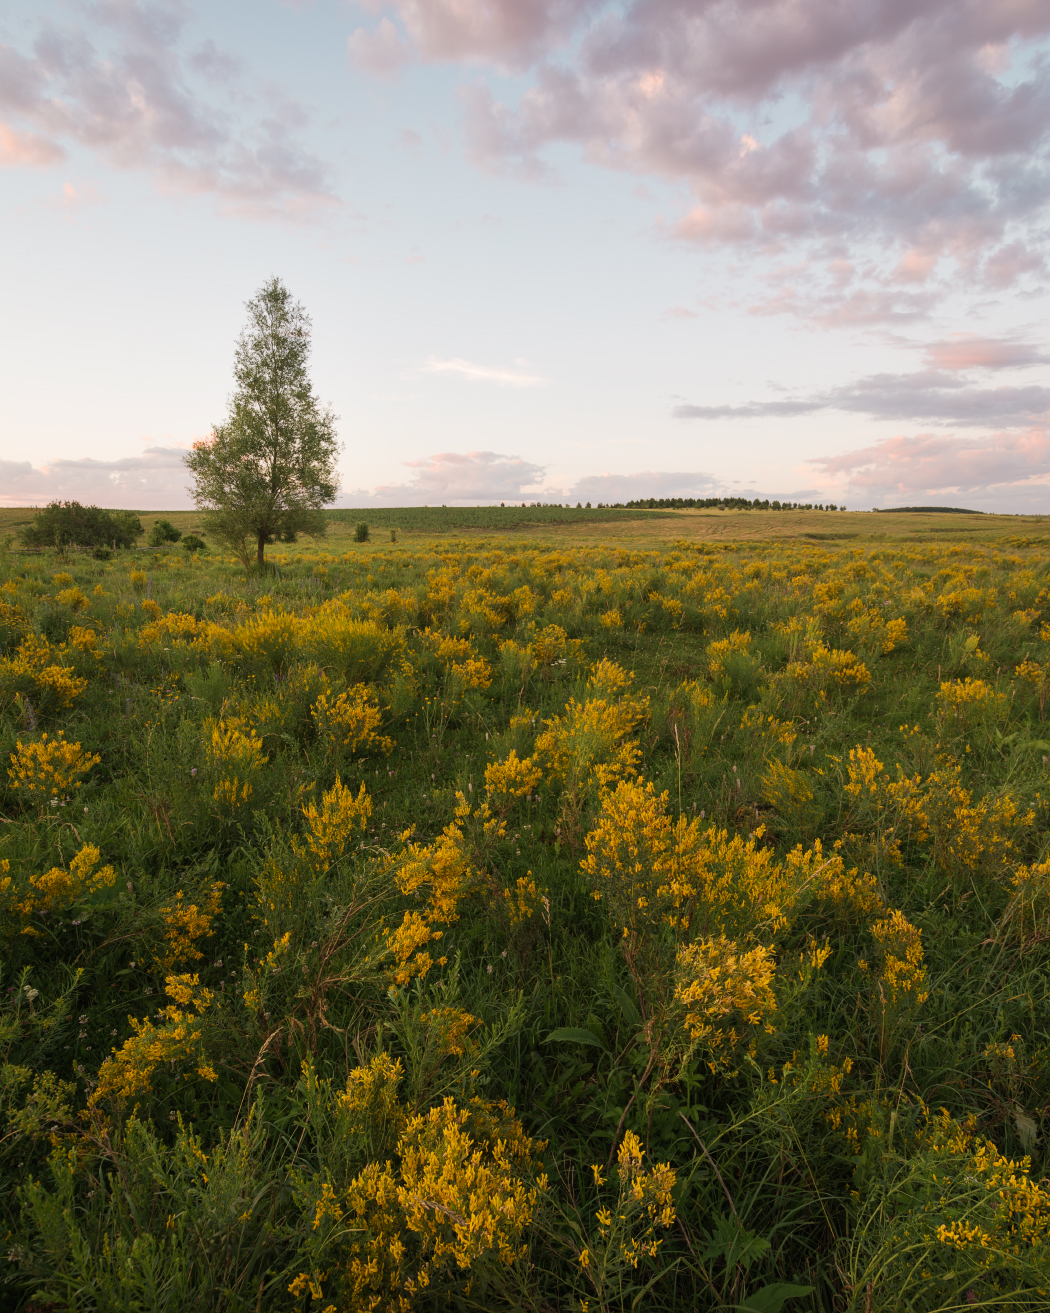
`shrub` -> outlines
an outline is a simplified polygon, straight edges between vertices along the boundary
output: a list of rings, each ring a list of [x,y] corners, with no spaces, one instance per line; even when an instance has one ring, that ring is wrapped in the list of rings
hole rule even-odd
[[[369,540],[369,525],[365,522],[360,522],[355,525],[354,536],[355,542],[362,543]]]
[[[168,519],[163,519],[155,521],[147,540],[150,547],[160,547],[170,542],[175,543],[179,541],[182,536],[181,531],[174,527]]]
[[[63,548],[70,545],[85,547],[104,547],[110,544],[119,547],[130,548],[143,531],[141,523],[133,513],[125,511],[106,511],[94,506],[85,507],[75,501],[60,502],[56,500],[36,514],[31,524],[22,530],[21,537],[25,546]]]

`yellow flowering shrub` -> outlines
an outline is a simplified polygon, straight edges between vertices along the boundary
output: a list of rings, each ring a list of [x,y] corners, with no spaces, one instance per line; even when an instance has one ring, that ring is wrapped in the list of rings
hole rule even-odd
[[[460,903],[469,893],[486,885],[478,860],[505,832],[504,822],[492,816],[485,802],[472,814],[470,802],[459,792],[453,820],[434,843],[427,845],[409,843],[394,864],[395,877],[401,894],[424,902],[424,912],[406,911],[399,929],[385,931],[394,961],[393,978],[396,984],[404,984],[415,975],[424,975],[433,963],[424,945],[441,938],[441,928],[458,920]]]
[[[857,694],[865,692],[871,681],[871,674],[867,667],[850,652],[820,646],[811,652],[808,662],[799,668],[789,667],[801,681],[818,690],[834,687],[844,692]]]
[[[194,616],[184,613],[170,612],[159,616],[140,628],[138,635],[138,645],[143,648],[154,646],[188,645],[200,633],[200,626]]]
[[[804,773],[775,758],[768,761],[762,777],[762,798],[788,821],[797,824],[802,823],[814,799],[814,792]]]
[[[488,763],[485,770],[485,787],[486,793],[499,814],[503,815],[519,799],[530,796],[538,786],[542,778],[542,771],[531,757],[520,758],[513,747],[504,761]]]
[[[20,641],[26,637],[31,631],[32,627],[28,616],[22,607],[0,598],[0,639],[5,647],[16,639]]]
[[[641,758],[640,746],[632,736],[648,715],[649,699],[636,697],[628,692],[630,677],[612,662],[604,661],[596,667],[587,688],[597,694],[581,703],[574,696],[569,699],[562,714],[547,720],[535,743],[535,758],[563,787],[563,820],[573,826],[587,796],[597,790],[610,787],[636,770]]]
[[[115,869],[110,865],[100,865],[101,855],[97,845],[87,844],[74,856],[67,869],[57,866],[42,874],[29,876],[25,885],[20,885],[9,873],[11,864],[5,859],[0,865],[0,906],[4,911],[3,933],[37,936],[42,932],[31,925],[32,918],[48,915],[82,903],[91,896],[113,885],[116,879]]]
[[[89,607],[89,600],[79,587],[74,585],[59,591],[56,595],[56,600],[59,604],[70,607],[76,613]]]
[[[297,1194],[312,1223],[314,1237],[305,1256],[314,1260],[288,1287],[295,1299],[322,1300],[349,1311],[409,1310],[417,1300],[457,1291],[468,1297],[477,1284],[482,1290],[503,1271],[521,1261],[537,1204],[548,1183],[537,1173],[540,1146],[525,1134],[508,1104],[473,1100],[461,1105],[449,1096],[441,1105],[415,1115],[396,1101],[402,1066],[380,1053],[368,1066],[355,1072],[337,1101],[357,1131],[378,1122],[397,1133],[396,1147],[388,1160],[370,1162],[344,1186],[324,1177],[298,1181]]]
[[[772,1017],[777,1007],[773,986],[775,963],[772,951],[761,945],[742,953],[736,944],[723,935],[713,939],[703,939],[681,947],[678,952],[675,972],[674,1003],[683,1013],[683,1025],[694,1047],[702,1052],[711,1071],[730,1071],[740,1050],[759,1028],[772,1032]]]
[[[216,811],[220,817],[229,818],[247,806],[253,794],[253,787],[259,773],[270,759],[262,753],[262,740],[237,717],[215,719],[209,718],[204,725],[204,748],[211,774],[215,781],[212,797]]]
[[[333,787],[323,793],[320,809],[312,802],[301,809],[305,824],[304,836],[293,840],[293,849],[304,856],[314,872],[323,873],[350,850],[358,833],[364,834],[372,809],[372,801],[362,783],[356,795],[337,776]]]
[[[173,1001],[159,1011],[160,1022],[128,1017],[133,1034],[101,1064],[98,1081],[87,1102],[91,1109],[106,1100],[121,1102],[146,1095],[150,1090],[154,1074],[164,1063],[190,1065],[203,1080],[214,1082],[218,1075],[206,1058],[202,1017],[213,1002],[213,992],[200,986],[198,975],[168,975],[164,990]],[[191,1073],[183,1073],[187,1080]]]
[[[46,638],[30,633],[22,639],[13,657],[0,657],[0,705],[12,702],[20,694],[31,694],[36,698],[49,698],[57,707],[68,708],[87,687],[87,679],[77,675],[61,662],[69,658],[66,652],[53,649]]]
[[[1045,720],[1045,712],[1047,699],[1050,694],[1050,668],[1045,663],[1041,664],[1026,657],[1024,661],[1015,668],[1015,677],[1029,685],[1037,698],[1040,722]]]
[[[328,692],[322,693],[313,705],[311,712],[319,738],[329,752],[348,752],[352,754],[373,749],[389,753],[394,745],[393,740],[377,733],[382,723],[382,712],[373,692],[368,686],[359,684],[333,697]]]
[[[924,1003],[929,995],[920,930],[913,926],[899,910],[891,910],[889,914],[875,922],[871,931],[882,952],[883,958],[880,985],[889,1004],[896,1005],[904,1001],[916,1004]]]
[[[997,877],[1014,862],[1019,834],[1033,823],[1036,813],[1030,808],[1025,811],[1010,790],[1005,790],[998,796],[975,797],[972,791],[961,784],[958,765],[954,765],[932,773],[924,783],[922,805],[935,859],[942,871],[956,882],[963,876],[990,875]]]
[[[32,802],[43,803],[52,798],[63,798],[80,789],[85,775],[102,759],[98,754],[86,754],[79,743],[71,744],[62,737],[50,738],[45,731],[39,741],[24,743],[18,739],[15,753],[10,754],[11,765],[7,772],[16,790]]]
[[[935,1112],[919,1107],[919,1125],[905,1151],[890,1159],[896,1170],[883,1189],[864,1202],[855,1250],[855,1278],[872,1291],[878,1307],[900,1307],[904,1298],[919,1306],[964,1308],[975,1301],[967,1295],[978,1290],[986,1292],[989,1307],[1003,1307],[1014,1295],[1036,1308],[1045,1302],[1046,1238],[1050,1230],[1050,1195],[1045,1182],[1032,1179],[1030,1157],[1009,1158],[989,1139],[978,1134],[973,1118],[960,1122],[944,1109]],[[871,1133],[885,1146],[887,1113],[877,1112]]]
[[[395,668],[407,645],[402,628],[389,628],[373,619],[360,619],[351,614],[344,601],[327,602],[301,620],[299,629],[302,651],[326,669],[331,669],[349,684],[359,682],[377,682],[389,669]]]
[[[1012,935],[1023,940],[1027,937],[1035,938],[1046,932],[1050,918],[1050,859],[1042,862],[1018,866],[1009,880],[1013,896],[1002,918],[1002,927]]]
[[[154,951],[154,959],[161,974],[166,976],[172,973],[175,967],[189,961],[199,961],[204,955],[197,946],[198,941],[214,934],[214,922],[221,912],[221,895],[225,886],[220,882],[211,882],[202,892],[200,903],[188,903],[182,890],[177,891],[171,903],[160,908],[160,915],[165,927],[162,945]]]
[[[614,1307],[622,1288],[625,1274],[650,1265],[658,1256],[665,1237],[661,1235],[674,1225],[677,1218],[672,1196],[676,1181],[676,1173],[669,1163],[644,1164],[645,1155],[640,1138],[629,1129],[618,1147],[616,1173],[617,1191],[615,1200],[596,1209],[593,1224],[576,1249],[575,1258],[586,1284],[601,1308]],[[594,1185],[599,1192],[607,1182],[602,1164],[593,1164],[590,1169]],[[588,1307],[589,1301],[583,1300],[580,1307]]]
[[[531,919],[545,897],[538,888],[530,871],[527,877],[519,877],[514,887],[505,887],[502,892],[503,902],[506,909],[510,929],[513,931]]]
[[[708,668],[713,680],[718,681],[725,677],[727,664],[733,656],[750,653],[751,637],[750,632],[734,630],[726,638],[710,643],[707,650]]]
[[[1005,716],[1008,704],[1006,696],[997,692],[983,680],[968,676],[964,679],[942,683],[936,697],[937,719],[941,732],[956,735],[973,734],[976,730],[993,725]]]

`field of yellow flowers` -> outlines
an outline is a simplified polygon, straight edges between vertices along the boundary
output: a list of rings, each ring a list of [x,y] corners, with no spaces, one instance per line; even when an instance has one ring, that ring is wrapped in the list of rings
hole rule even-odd
[[[836,1311],[1048,1308],[1050,1292],[1050,1187],[1044,1128],[1050,1108],[1050,727],[1050,538],[952,529],[873,540],[855,531],[763,534],[759,511],[738,537],[704,535],[702,518],[659,521],[658,530],[415,537],[288,552],[254,575],[212,551],[0,555],[0,1148],[3,1306],[88,1312],[197,1310],[359,1313],[440,1309]]]

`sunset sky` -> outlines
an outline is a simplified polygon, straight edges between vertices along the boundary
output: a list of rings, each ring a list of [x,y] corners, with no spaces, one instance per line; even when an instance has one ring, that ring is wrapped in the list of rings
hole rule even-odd
[[[844,503],[852,509],[922,503],[1050,514],[1050,229],[1050,0],[366,0],[237,0],[83,3],[7,0],[0,17],[0,216],[4,227],[0,505],[38,504],[56,497],[150,510],[189,505],[182,451],[224,417],[245,302],[271,274],[281,277],[314,319],[314,387],[340,416],[342,505],[592,500],[730,493]]]

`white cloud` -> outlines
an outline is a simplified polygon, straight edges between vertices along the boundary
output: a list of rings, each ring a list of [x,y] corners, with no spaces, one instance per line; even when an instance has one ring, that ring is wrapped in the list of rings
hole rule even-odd
[[[540,376],[526,373],[519,368],[511,369],[487,366],[459,358],[441,360],[430,358],[423,367],[425,372],[452,374],[473,381],[491,382],[502,386],[519,387],[529,387],[545,384],[548,380]]]

